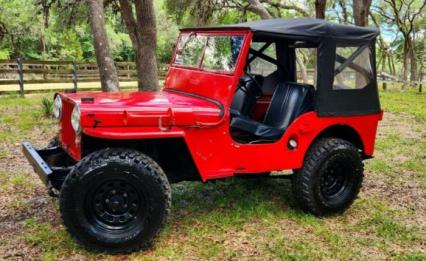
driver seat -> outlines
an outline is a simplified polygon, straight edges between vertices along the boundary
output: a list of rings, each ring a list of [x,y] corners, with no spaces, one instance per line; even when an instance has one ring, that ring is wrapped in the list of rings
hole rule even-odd
[[[300,115],[305,112],[313,110],[314,92],[313,86],[286,82],[277,84],[263,122],[258,122],[251,119],[246,116],[242,115],[232,118],[230,126],[234,129],[248,133],[261,140],[276,140],[280,138],[291,123]]]
[[[241,77],[239,83],[239,87],[235,93],[234,96],[230,111],[232,117],[239,116],[245,116],[250,117],[254,109],[258,99],[262,94],[260,87],[257,86],[260,81],[261,83],[263,79],[256,75],[252,77],[245,75]]]

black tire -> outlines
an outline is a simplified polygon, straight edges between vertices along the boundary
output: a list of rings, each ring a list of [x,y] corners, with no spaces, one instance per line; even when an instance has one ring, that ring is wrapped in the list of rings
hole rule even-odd
[[[157,163],[147,156],[135,150],[121,149],[105,149],[90,154],[77,163],[62,185],[60,197],[60,210],[64,225],[70,234],[85,247],[93,250],[114,253],[135,251],[139,249],[147,249],[165,225],[166,219],[170,212],[171,200],[171,189],[166,176]]]
[[[361,188],[363,177],[363,164],[358,150],[354,145],[347,141],[336,138],[324,138],[314,143],[307,153],[304,163],[302,168],[295,173],[292,179],[292,184],[293,194],[303,210],[318,216],[326,216],[344,212],[353,202],[356,198]]]

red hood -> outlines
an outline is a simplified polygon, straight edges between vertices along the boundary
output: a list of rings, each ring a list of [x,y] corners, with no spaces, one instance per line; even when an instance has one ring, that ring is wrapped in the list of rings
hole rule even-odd
[[[223,117],[223,109],[221,104],[213,100],[188,93],[175,92],[171,91],[161,91],[157,92],[129,92],[107,93],[98,92],[90,93],[83,93],[61,94],[65,102],[69,102],[80,105],[81,117],[81,125],[84,127],[101,127],[124,126],[158,126],[162,127],[177,126],[197,126],[214,125],[220,122]]]

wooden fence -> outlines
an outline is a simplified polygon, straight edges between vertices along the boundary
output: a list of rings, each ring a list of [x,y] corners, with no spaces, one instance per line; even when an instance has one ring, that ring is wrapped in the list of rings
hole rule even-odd
[[[19,85],[19,93],[23,96],[25,92],[25,84],[32,84],[57,83],[73,83],[73,91],[78,91],[78,83],[89,82],[98,82],[100,81],[98,68],[96,63],[69,61],[46,61],[24,60],[18,59],[14,60],[0,60],[0,85]],[[133,81],[137,81],[137,73],[135,67],[135,63],[131,62],[116,62],[117,72],[120,82]],[[160,79],[165,77],[168,65],[161,64],[159,68]]]

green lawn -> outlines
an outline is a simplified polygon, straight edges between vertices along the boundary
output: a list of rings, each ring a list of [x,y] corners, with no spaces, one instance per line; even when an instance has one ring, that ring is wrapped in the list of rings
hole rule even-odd
[[[366,162],[366,177],[360,197],[344,215],[327,218],[318,218],[301,212],[297,207],[291,194],[289,181],[283,180],[264,180],[260,181],[233,179],[203,184],[186,182],[173,185],[173,209],[167,227],[151,249],[129,255],[110,256],[100,253],[90,253],[78,246],[64,230],[58,212],[58,201],[48,197],[45,189],[21,154],[19,144],[20,140],[31,140],[36,146],[43,146],[57,130],[53,121],[44,117],[41,107],[41,98],[52,94],[30,95],[23,99],[16,97],[0,97],[0,259],[40,259],[49,260],[74,258],[80,260],[86,256],[91,259],[144,260],[171,259],[188,260],[212,259],[216,260],[231,259],[281,259],[288,260],[351,259],[362,260],[369,259],[426,260],[426,95],[408,91],[389,91],[381,93],[381,102],[386,115],[380,125],[376,147],[376,158]]]

